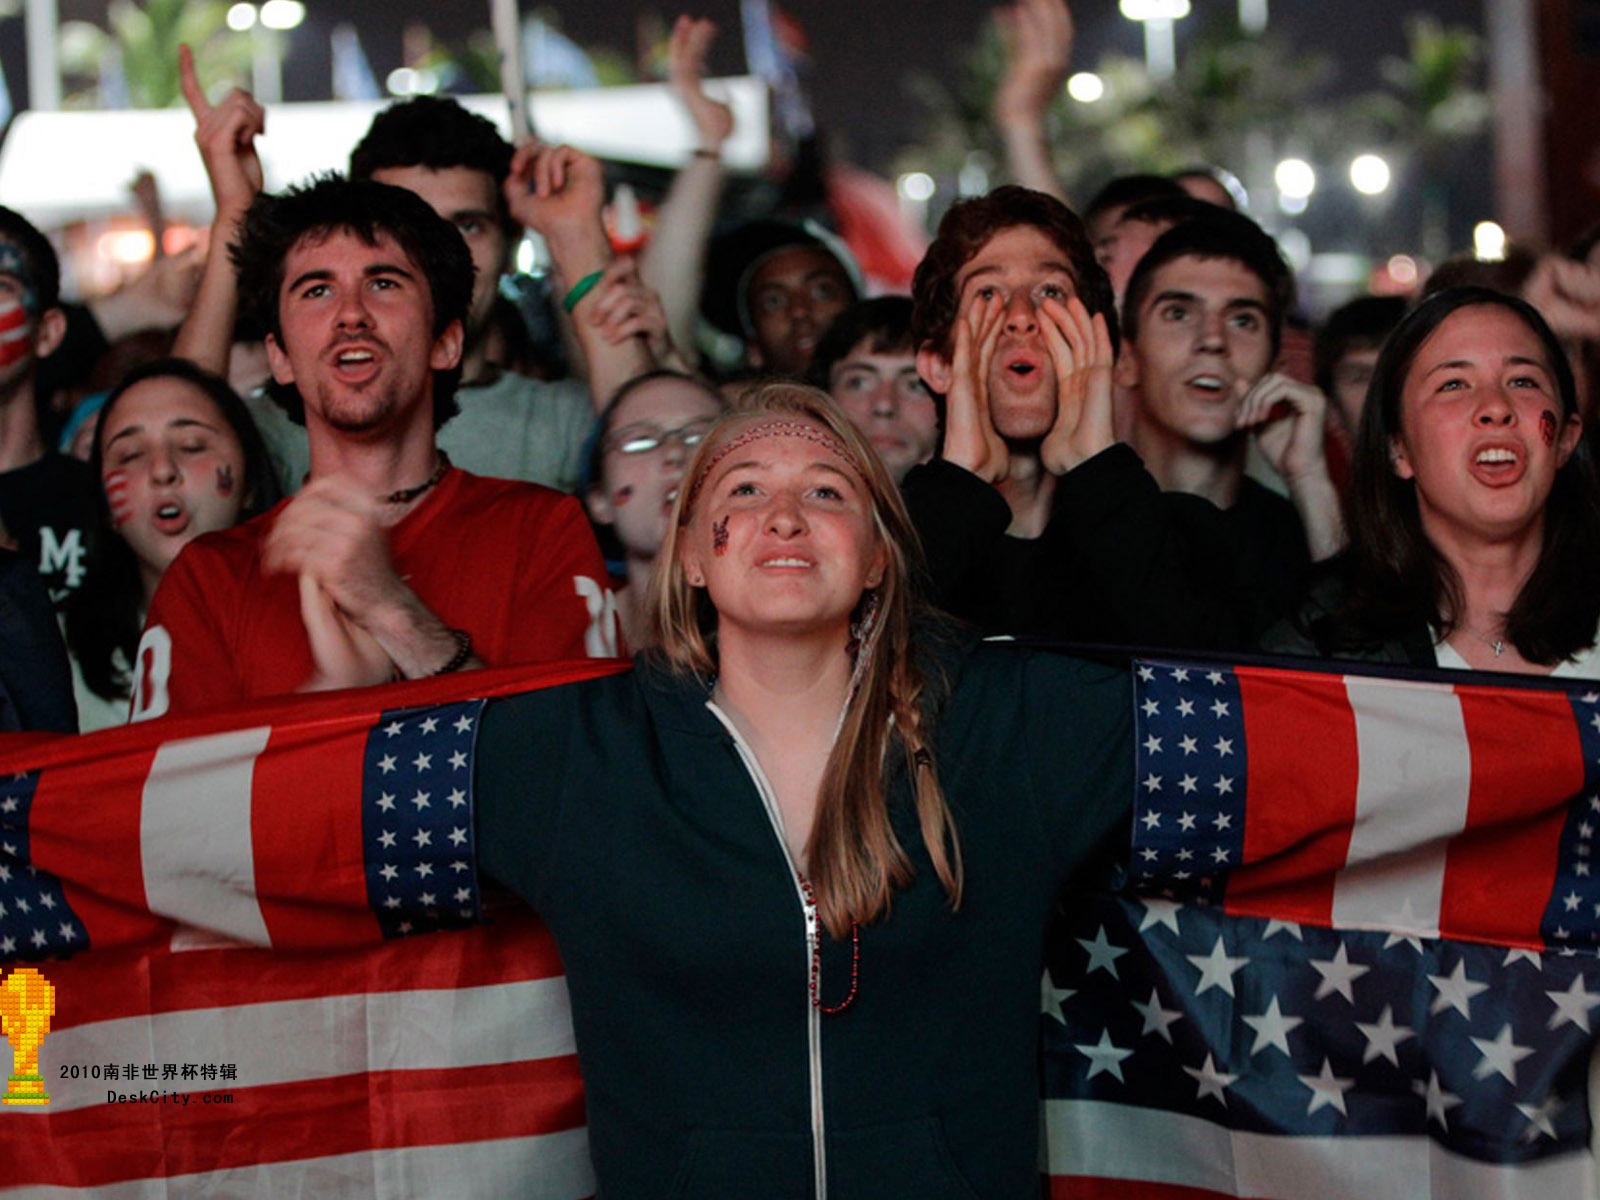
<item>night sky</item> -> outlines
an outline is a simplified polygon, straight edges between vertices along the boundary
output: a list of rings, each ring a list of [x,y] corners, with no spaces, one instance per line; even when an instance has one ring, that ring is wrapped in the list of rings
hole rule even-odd
[[[862,164],[885,170],[899,149],[916,138],[923,111],[904,86],[908,73],[952,71],[988,21],[991,5],[962,0],[785,0],[784,6],[810,36],[815,62],[812,89],[818,119],[830,136]],[[442,39],[455,39],[489,24],[487,0],[307,0],[308,20],[295,34],[286,76],[286,99],[326,99],[329,93],[328,31],[339,21],[354,21],[379,80],[402,61],[402,31],[408,20],[422,20]],[[1287,33],[1299,47],[1324,51],[1340,64],[1336,87],[1361,90],[1378,84],[1377,63],[1383,55],[1402,52],[1404,20],[1411,11],[1428,11],[1451,23],[1482,29],[1483,0],[1439,0],[1408,6],[1385,0],[1270,0],[1272,29]],[[668,19],[678,10],[653,3],[613,0],[543,5],[523,0],[523,12],[553,11],[564,31],[583,44],[604,44],[631,55],[638,18],[654,13]],[[1119,15],[1115,0],[1085,0],[1073,6],[1079,32],[1076,63],[1088,68],[1107,50],[1140,56],[1144,45],[1139,27]],[[712,73],[743,72],[737,0],[703,0],[692,11],[716,19],[724,29],[712,58]],[[0,50],[17,99],[22,97],[22,22],[12,19],[0,26]],[[1193,0],[1194,15],[1179,24],[1179,56],[1185,33],[1206,17],[1235,11],[1235,0]],[[62,18],[94,19],[105,12],[104,0],[59,0]]]
[[[888,174],[902,150],[917,141],[925,112],[906,84],[911,73],[954,72],[990,20],[991,5],[965,0],[784,0],[784,6],[809,36],[814,63],[809,85],[818,122],[830,145],[862,165]],[[1271,29],[1303,51],[1321,51],[1337,64],[1330,92],[1362,92],[1380,84],[1379,64],[1384,55],[1403,54],[1405,19],[1418,10],[1482,32],[1484,0],[1437,0],[1408,6],[1387,0],[1269,0]],[[338,23],[353,20],[378,80],[403,61],[403,30],[409,21],[423,21],[440,40],[453,41],[490,24],[488,0],[307,0],[308,21],[294,33],[285,73],[286,100],[318,100],[330,97],[329,31]],[[676,10],[640,0],[594,0],[584,3],[542,5],[522,0],[522,11],[553,13],[564,32],[586,46],[602,45],[632,57],[639,20],[654,15],[669,20]],[[1137,57],[1144,53],[1141,28],[1120,16],[1115,0],[1083,0],[1073,6],[1079,32],[1074,65],[1088,69],[1107,51]],[[1329,194],[1306,218],[1318,248],[1363,248],[1382,255],[1406,247],[1401,230],[1372,230],[1369,216]],[[1472,164],[1455,183],[1458,204],[1451,241],[1463,245],[1473,221],[1493,214],[1487,153],[1466,155]],[[705,0],[694,11],[717,20],[723,28],[711,60],[712,75],[744,72],[738,0]],[[22,20],[0,21],[0,55],[18,103],[26,96]],[[1178,52],[1202,21],[1226,19],[1236,11],[1236,0],[1192,0],[1195,14],[1178,25]],[[62,19],[103,17],[106,0],[59,0]]]

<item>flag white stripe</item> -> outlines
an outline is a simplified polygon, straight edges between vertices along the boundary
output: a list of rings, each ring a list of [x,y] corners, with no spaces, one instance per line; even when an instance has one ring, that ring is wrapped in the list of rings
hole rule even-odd
[[[83,1189],[60,1187],[0,1188],[0,1196],[47,1200],[171,1200],[305,1200],[306,1196],[327,1200],[481,1200],[485,1197],[516,1197],[520,1200],[574,1200],[594,1194],[595,1185],[585,1130],[579,1129],[538,1136],[359,1153],[250,1166]]]
[[[251,816],[254,759],[266,746],[271,730],[266,726],[165,743],[158,750],[143,789],[140,833],[143,876],[149,910],[259,945],[271,944],[255,893]]]
[[[1594,1159],[1586,1152],[1514,1166],[1483,1163],[1456,1154],[1425,1137],[1313,1137],[1232,1132],[1197,1117],[1098,1101],[1048,1100],[1043,1103],[1047,1171],[1052,1174],[1145,1180],[1267,1200],[1458,1200],[1469,1195],[1474,1200],[1591,1200],[1596,1194]]]
[[[28,1117],[105,1104],[107,1091],[218,1092],[374,1071],[458,1068],[538,1059],[575,1053],[566,981],[561,977],[468,988],[386,992],[187,1010],[98,1022],[52,1032],[41,1045],[40,1063],[52,1100],[49,1106],[8,1110]],[[60,1067],[165,1064],[236,1064],[237,1080],[149,1080],[61,1079]]]
[[[1470,752],[1458,696],[1446,685],[1397,685],[1392,681],[1347,677],[1346,684],[1357,732],[1359,778],[1347,868],[1335,880],[1332,913],[1333,924],[1347,928],[1383,928],[1437,937],[1441,911],[1447,840],[1465,829],[1471,778]]]

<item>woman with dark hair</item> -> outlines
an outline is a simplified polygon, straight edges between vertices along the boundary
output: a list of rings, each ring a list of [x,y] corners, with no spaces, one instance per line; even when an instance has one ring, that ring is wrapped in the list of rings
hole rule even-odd
[[[79,593],[65,614],[67,641],[73,660],[81,729],[86,732],[126,721],[134,680],[135,657],[146,610],[162,575],[183,547],[202,533],[226,528],[268,509],[280,496],[263,442],[241,399],[224,380],[184,359],[167,357],[130,371],[107,398],[96,423],[90,462],[102,484],[100,514],[106,531],[93,540],[104,561],[95,567],[99,586]]]
[[[1443,290],[1422,303],[1391,334],[1376,367],[1355,448],[1350,547],[1316,586],[1295,621],[1269,633],[1264,646],[1277,651],[1484,670],[1600,677],[1600,483],[1582,428],[1572,374],[1560,343],[1537,311],[1520,299],[1482,287]]]

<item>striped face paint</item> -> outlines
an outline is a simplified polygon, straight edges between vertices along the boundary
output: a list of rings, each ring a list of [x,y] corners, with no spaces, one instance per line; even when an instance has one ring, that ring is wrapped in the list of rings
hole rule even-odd
[[[713,551],[718,557],[725,555],[729,548],[729,514],[724,514],[721,518],[714,522],[712,527],[713,539]]]
[[[103,485],[111,515],[113,526],[119,528],[129,520],[132,514],[129,493],[129,479],[126,471],[116,470],[106,474],[103,478]]]
[[[2,296],[0,300],[0,368],[8,367],[24,359],[31,350],[33,329],[29,313],[15,296]]]
[[[1546,409],[1540,413],[1540,431],[1544,444],[1548,447],[1554,445],[1558,424],[1557,416],[1553,411]]]
[[[14,282],[13,295],[27,313],[38,315],[38,299],[27,263],[19,249],[10,242],[0,241],[0,275],[9,276]]]
[[[223,463],[216,468],[216,484],[218,493],[223,496],[231,496],[235,486],[233,467],[231,463]]]

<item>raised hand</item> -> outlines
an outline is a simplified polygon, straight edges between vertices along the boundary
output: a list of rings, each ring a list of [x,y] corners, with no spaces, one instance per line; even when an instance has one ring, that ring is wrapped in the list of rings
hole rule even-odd
[[[696,128],[699,150],[718,151],[734,130],[734,114],[728,105],[708,95],[703,88],[706,55],[717,32],[717,25],[711,20],[680,15],[675,22],[668,48],[669,82],[688,112]]]
[[[1546,254],[1539,260],[1522,289],[1524,298],[1538,310],[1559,337],[1600,342],[1600,269],[1587,263]]]
[[[603,174],[599,161],[570,146],[528,142],[516,148],[504,189],[509,211],[522,224],[549,238],[573,229],[592,226],[603,234],[600,215],[605,198]]]
[[[1263,455],[1289,485],[1311,473],[1327,474],[1324,450],[1324,426],[1327,402],[1321,390],[1277,373],[1268,373],[1245,391],[1236,420],[1236,428],[1253,430]]]
[[[584,319],[594,325],[609,344],[616,345],[631,337],[643,337],[657,363],[679,369],[688,369],[672,342],[665,313],[658,294],[641,280],[636,261],[630,256],[619,256],[609,265],[595,289],[596,301]]]
[[[254,138],[264,132],[265,112],[249,93],[236,88],[214,107],[208,100],[198,80],[191,49],[186,45],[179,48],[180,87],[196,122],[195,139],[210,180],[219,215],[241,213],[264,187],[264,177],[261,162],[254,145]]]
[[[953,333],[954,345],[949,367],[950,381],[945,391],[946,414],[942,457],[992,483],[1002,482],[1009,473],[1009,449],[994,426],[988,403],[988,376],[1001,331],[1004,327],[1005,303],[998,295],[983,296],[975,292],[965,311],[958,315]]]
[[[1019,0],[1014,4],[996,10],[995,16],[1005,49],[1006,68],[995,93],[994,116],[1000,126],[1040,120],[1059,93],[1068,73],[1075,32],[1070,11],[1064,0]]]
[[[1112,377],[1115,356],[1104,314],[1091,314],[1076,295],[1063,304],[1055,299],[1045,299],[1039,310],[1040,322],[1057,380],[1058,404],[1057,420],[1041,445],[1041,458],[1046,469],[1060,476],[1112,445],[1115,440]]]

